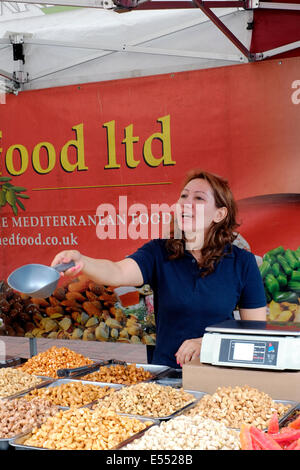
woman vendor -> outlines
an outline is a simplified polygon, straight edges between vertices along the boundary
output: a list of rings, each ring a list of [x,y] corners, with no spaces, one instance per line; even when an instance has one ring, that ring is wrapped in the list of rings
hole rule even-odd
[[[149,283],[154,293],[154,309],[156,317],[156,345],[150,362],[176,368],[194,358],[199,357],[202,337],[207,326],[232,318],[233,312],[238,305],[241,320],[266,320],[266,301],[263,283],[255,258],[253,254],[232,244],[237,236],[235,230],[238,226],[236,219],[236,205],[227,181],[216,175],[199,170],[194,170],[188,174],[179,196],[173,228],[168,238],[151,240],[125,259],[115,262],[108,260],[91,258],[73,250],[61,252],[55,256],[52,265],[73,260],[76,265],[64,274],[75,276],[81,272],[91,279],[104,285],[119,286],[141,286]]]

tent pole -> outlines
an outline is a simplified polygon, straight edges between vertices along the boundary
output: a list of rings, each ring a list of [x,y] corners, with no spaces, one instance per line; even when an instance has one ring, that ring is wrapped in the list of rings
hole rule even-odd
[[[217,27],[242,53],[249,61],[257,60],[250,52],[239,40],[224,24],[205,4],[206,2],[199,0],[194,0],[195,3],[201,10]]]
[[[37,341],[35,337],[33,338],[29,338],[29,345],[30,353],[30,357],[34,357],[33,356],[37,355]]]
[[[265,51],[261,53],[264,59],[265,58],[270,57],[290,51],[296,49],[300,47],[300,41],[296,41],[296,42],[291,43],[284,46],[279,47],[269,50]]]

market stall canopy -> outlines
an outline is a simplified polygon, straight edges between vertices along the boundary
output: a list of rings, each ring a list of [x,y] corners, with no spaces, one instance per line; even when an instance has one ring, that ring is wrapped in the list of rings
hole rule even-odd
[[[25,82],[22,89],[32,89],[108,80],[214,67],[248,61],[229,40],[224,40],[223,34],[212,24],[205,14],[197,9],[175,10],[133,11],[123,14],[110,10],[85,8],[1,22],[0,26],[1,44],[0,69],[8,72],[7,76],[12,78],[18,64],[21,69],[16,77]],[[251,39],[251,31],[247,30],[247,23],[252,21],[252,12],[223,9],[217,12],[245,46],[249,47]],[[24,45],[23,50],[24,60],[14,61],[12,43]]]
[[[0,0],[0,74],[12,90],[38,89],[66,85],[210,68],[264,59],[282,53],[299,54],[300,36],[300,3],[285,3],[230,1],[202,2],[198,0],[193,2],[176,0],[159,1],[125,0],[53,0],[54,8],[44,2],[34,6],[27,0],[18,3]]]

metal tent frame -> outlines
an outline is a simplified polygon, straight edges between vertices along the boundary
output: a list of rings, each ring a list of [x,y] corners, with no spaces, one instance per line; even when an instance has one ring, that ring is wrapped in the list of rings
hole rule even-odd
[[[118,46],[105,43],[94,45],[68,41],[49,41],[27,37],[21,34],[12,34],[8,37],[0,39],[0,51],[11,46],[16,69],[11,73],[0,69],[0,74],[5,80],[6,91],[16,92],[21,89],[23,84],[41,77],[28,76],[24,65],[26,61],[23,47],[25,43],[33,45],[52,45],[58,47],[64,47],[85,49],[91,53],[82,61],[74,60],[67,64],[66,68],[73,67],[97,58],[106,56],[115,52],[153,54],[183,57],[195,57],[227,61],[235,63],[256,62],[293,50],[300,47],[300,41],[290,43],[265,51],[252,53],[224,23],[212,9],[220,8],[253,11],[258,9],[300,12],[300,3],[289,3],[261,2],[257,0],[195,0],[191,1],[185,0],[50,0],[40,0],[39,5],[49,5],[91,8],[111,10],[120,13],[130,12],[131,10],[180,9],[199,8],[204,14],[232,44],[236,50],[236,54],[225,54],[161,48],[142,46],[146,41],[156,39],[174,32],[172,27],[157,31],[153,27],[153,33],[130,42]],[[182,29],[198,24],[204,20],[198,19],[182,25]],[[32,4],[37,3],[30,0],[21,0],[17,3],[26,4]],[[47,74],[57,73],[57,69],[48,69]],[[253,23],[249,22],[247,29],[253,29]],[[5,0],[7,4],[13,0]],[[4,1],[0,0],[0,4]]]

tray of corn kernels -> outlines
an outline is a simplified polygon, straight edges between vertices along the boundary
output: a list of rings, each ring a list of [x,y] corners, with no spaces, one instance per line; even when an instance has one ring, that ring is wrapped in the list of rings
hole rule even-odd
[[[28,359],[25,363],[18,367],[18,369],[31,375],[54,378],[58,378],[57,370],[65,368],[72,368],[90,365],[94,363],[93,360],[79,353],[75,352],[68,348],[52,346],[52,347]]]

